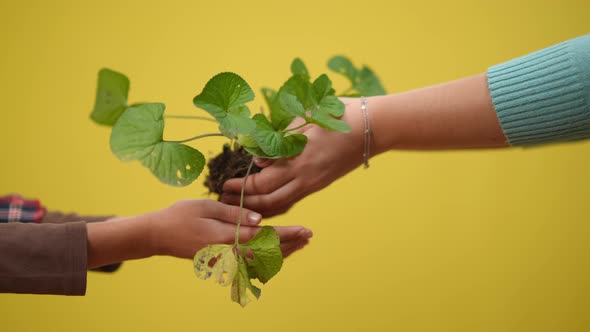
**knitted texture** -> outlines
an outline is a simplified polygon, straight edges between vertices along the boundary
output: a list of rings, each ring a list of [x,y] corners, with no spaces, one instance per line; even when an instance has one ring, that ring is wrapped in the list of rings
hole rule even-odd
[[[590,137],[590,35],[585,35],[512,60],[489,68],[487,76],[491,97],[504,133],[511,145],[530,145],[554,142],[579,140]]]

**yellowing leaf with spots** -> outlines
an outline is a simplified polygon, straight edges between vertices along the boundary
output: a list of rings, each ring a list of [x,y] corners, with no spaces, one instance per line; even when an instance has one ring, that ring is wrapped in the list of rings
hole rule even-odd
[[[251,279],[257,279],[264,283],[271,279],[281,268],[283,259],[279,245],[280,243],[279,237],[274,228],[269,226],[263,226],[255,237],[245,244],[229,245],[210,245],[197,252],[194,257],[194,266],[197,277],[201,279],[211,279],[223,286],[232,285],[231,294],[231,299],[243,307],[247,305],[250,301],[248,290],[258,299],[262,291],[251,283]]]
[[[198,278],[205,280],[211,278],[216,282],[223,286],[228,286],[234,281],[238,268],[238,262],[235,255],[232,253],[234,247],[231,245],[210,245],[198,251],[194,258],[194,262],[195,272]]]

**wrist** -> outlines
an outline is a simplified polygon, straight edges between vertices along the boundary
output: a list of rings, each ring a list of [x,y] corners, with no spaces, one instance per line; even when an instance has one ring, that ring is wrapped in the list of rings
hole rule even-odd
[[[350,154],[356,161],[357,166],[377,155],[392,149],[396,140],[395,125],[391,126],[387,124],[392,123],[386,118],[391,116],[391,112],[387,112],[388,107],[390,107],[392,95],[388,96],[365,97],[365,113],[362,109],[362,98],[341,98],[346,106],[346,112],[342,120],[346,122],[351,128],[347,141],[350,142],[349,149]],[[368,129],[369,135],[364,134]]]
[[[389,95],[385,96],[378,96],[367,98],[368,110],[369,118],[371,122],[371,127],[372,131],[371,136],[372,143],[371,147],[373,156],[386,152],[396,147],[396,142],[398,141],[399,127],[399,123],[395,121],[395,111],[391,109],[396,107],[395,106],[396,95]]]
[[[382,96],[366,97],[366,110],[368,118],[368,124],[366,124],[361,108],[362,107],[361,98],[347,99],[344,101],[347,107],[347,111],[344,119],[352,128],[350,135],[358,149],[359,159],[362,160],[364,154],[367,153],[369,158],[392,149],[395,145],[396,137],[396,129],[397,125],[388,119],[392,114],[386,110],[390,108],[393,101],[394,95],[388,96]],[[369,147],[365,147],[365,142],[367,139],[364,134],[366,129],[370,129],[370,135],[368,138]]]
[[[160,216],[162,211],[149,212],[138,217],[142,220],[142,227],[144,236],[143,238],[143,242],[145,245],[146,252],[150,252],[149,256],[160,255],[167,255],[166,248],[164,241],[162,230],[160,226],[162,218]]]
[[[365,131],[367,126],[361,108],[361,98],[342,98],[342,100],[346,106],[346,110],[345,114],[341,119],[349,125],[351,129],[350,133],[344,134],[346,142],[346,153],[351,157],[350,161],[354,163],[354,167],[356,167],[363,164],[364,160],[364,154],[366,153],[365,140],[366,142]],[[370,159],[371,155],[368,156]]]
[[[145,258],[156,254],[151,245],[150,237],[151,229],[150,223],[145,221],[145,215],[115,218],[104,222],[92,223],[87,224],[87,241],[88,267],[92,268],[128,260]]]

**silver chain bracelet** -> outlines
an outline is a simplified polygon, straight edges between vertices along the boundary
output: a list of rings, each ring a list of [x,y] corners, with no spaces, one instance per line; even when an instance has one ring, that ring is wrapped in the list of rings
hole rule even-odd
[[[367,104],[367,100],[365,97],[361,97],[361,112],[363,116],[364,124],[364,148],[363,157],[364,167],[366,170],[369,166],[370,150],[370,146],[371,130],[370,121]]]

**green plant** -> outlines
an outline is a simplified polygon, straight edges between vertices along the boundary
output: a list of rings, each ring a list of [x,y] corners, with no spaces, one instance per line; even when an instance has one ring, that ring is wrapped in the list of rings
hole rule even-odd
[[[347,133],[351,128],[338,118],[344,114],[344,105],[338,98],[327,75],[323,74],[312,81],[306,66],[300,59],[295,59],[291,65],[292,75],[278,91],[263,87],[262,91],[270,111],[270,119],[262,113],[251,115],[247,104],[255,99],[254,93],[246,81],[236,74],[228,72],[219,74],[210,79],[201,92],[193,100],[195,106],[207,112],[211,117],[191,116],[187,117],[219,122],[219,132],[202,134],[179,141],[167,141],[163,139],[165,117],[182,117],[186,116],[165,115],[165,105],[161,103],[128,104],[129,80],[123,74],[107,69],[102,69],[99,74],[95,105],[91,117],[96,123],[112,126],[110,144],[112,152],[123,161],[138,160],[154,174],[160,181],[173,186],[186,186],[199,177],[205,165],[205,158],[200,151],[184,143],[211,136],[226,136],[233,147],[240,146],[252,155],[267,158],[286,158],[294,156],[302,152],[307,142],[307,136],[292,132],[298,128],[312,123],[326,129]],[[202,279],[212,278],[218,283],[225,286],[232,285],[231,299],[244,307],[249,301],[247,289],[258,299],[262,291],[251,283],[252,278],[266,284],[281,268],[283,260],[279,244],[279,238],[273,227],[265,226],[250,242],[239,244],[241,217],[240,212],[234,245],[210,245],[196,253],[194,260],[196,275]],[[336,56],[327,63],[330,69],[347,77],[352,86],[344,93],[348,96],[381,94],[385,92],[376,76],[366,66],[358,70],[346,57]],[[295,117],[301,117],[306,123],[296,128],[287,128]],[[240,207],[242,207],[244,193],[242,188]],[[245,177],[251,173],[252,160]]]

